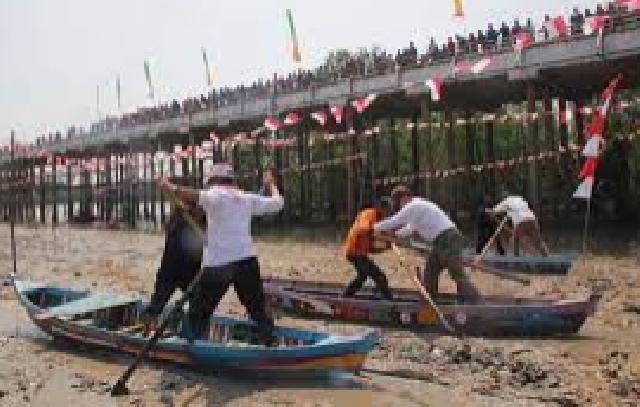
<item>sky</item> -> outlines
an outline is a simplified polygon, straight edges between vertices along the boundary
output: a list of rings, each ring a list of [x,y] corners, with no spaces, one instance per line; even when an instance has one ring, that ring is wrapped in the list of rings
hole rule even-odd
[[[118,114],[115,86],[116,76],[121,78],[122,111],[127,112],[149,103],[143,70],[143,62],[149,59],[157,100],[163,101],[199,95],[207,90],[201,48],[206,49],[215,87],[248,84],[259,78],[270,78],[274,72],[287,73],[298,67],[291,62],[288,29],[285,18],[285,9],[292,9],[306,67],[319,65],[330,50],[338,48],[354,49],[376,45],[393,52],[413,40],[422,52],[432,35],[442,42],[449,35],[486,28],[488,22],[496,24],[519,17],[522,23],[530,16],[535,23],[541,21],[544,15],[570,14],[573,6],[595,8],[596,1],[586,0],[463,0],[466,16],[463,22],[452,19],[452,0],[321,0],[237,0],[229,1],[207,0],[0,0],[0,145],[7,142],[11,129],[15,129],[18,140],[29,141],[42,134],[59,130],[64,132],[71,125],[85,126],[108,114]]]

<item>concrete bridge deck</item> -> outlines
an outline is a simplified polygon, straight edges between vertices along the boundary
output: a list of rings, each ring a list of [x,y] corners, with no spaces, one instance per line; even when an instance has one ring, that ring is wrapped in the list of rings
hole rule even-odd
[[[243,100],[236,104],[196,113],[192,115],[158,121],[150,124],[121,128],[114,131],[74,138],[43,146],[46,151],[60,153],[87,149],[98,150],[104,145],[134,142],[138,140],[153,140],[159,136],[216,128],[255,128],[260,126],[265,116],[295,109],[303,110],[340,103],[371,93],[383,96],[373,107],[378,118],[387,115],[402,115],[412,102],[406,93],[425,93],[426,89],[423,84],[426,79],[437,76],[444,79],[446,95],[441,103],[448,108],[489,109],[509,102],[526,100],[527,84],[546,87],[552,97],[563,97],[573,100],[579,97],[588,97],[600,89],[617,72],[627,73],[627,86],[635,86],[639,80],[637,73],[640,66],[640,28],[606,34],[599,48],[595,35],[574,39],[538,43],[523,51],[520,59],[510,50],[492,55],[493,61],[487,69],[480,73],[452,74],[452,62],[448,61],[380,76],[347,79],[333,85],[299,92],[279,95],[274,94],[264,98]],[[472,62],[484,57],[477,55],[459,57],[458,61],[468,58]],[[407,84],[416,84],[407,92]]]

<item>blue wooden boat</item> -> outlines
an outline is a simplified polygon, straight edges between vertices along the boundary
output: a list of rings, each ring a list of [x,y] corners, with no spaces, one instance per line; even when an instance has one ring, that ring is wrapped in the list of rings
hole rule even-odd
[[[339,320],[360,323],[435,332],[444,332],[435,310],[424,300],[418,290],[392,289],[393,301],[384,300],[370,288],[364,288],[353,297],[343,298],[345,287],[340,284],[324,282],[307,282],[274,278],[265,280],[265,290],[270,307],[285,313],[306,317]],[[485,296],[479,303],[468,303],[454,294],[439,294],[435,300],[444,316],[458,331],[477,336],[525,336],[534,337],[576,334],[587,318],[594,313],[600,298],[599,293],[568,300],[556,300]]]
[[[274,330],[275,344],[271,346],[261,345],[252,340],[255,325],[251,322],[220,315],[212,316],[209,340],[187,341],[179,336],[183,316],[177,314],[172,320],[166,333],[159,341],[157,346],[150,354],[150,358],[183,364],[205,370],[273,377],[310,377],[329,376],[339,373],[357,373],[361,368],[368,354],[379,340],[379,331],[370,329],[353,336],[338,336],[302,329],[278,326]],[[131,353],[140,352],[147,340],[142,333],[141,315],[144,308],[142,301],[125,295],[74,290],[13,279],[13,284],[20,303],[25,307],[31,320],[43,331],[54,337],[79,343]]]
[[[503,256],[491,254],[486,255],[482,257],[481,265],[498,270],[540,275],[567,275],[573,264],[579,257],[577,252],[554,253],[546,257],[529,255],[521,256],[505,255]],[[428,245],[424,242],[416,239],[412,239],[403,243],[403,247],[412,249],[425,254],[430,250]],[[472,265],[475,255],[474,253],[466,252],[462,260],[467,264]]]

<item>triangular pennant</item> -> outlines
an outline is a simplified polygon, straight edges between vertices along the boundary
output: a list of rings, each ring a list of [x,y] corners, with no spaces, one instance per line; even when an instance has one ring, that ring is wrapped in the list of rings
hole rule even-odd
[[[311,114],[312,119],[318,122],[321,126],[325,126],[328,120],[328,116],[326,112],[324,111],[319,111]]]
[[[300,122],[301,121],[301,117],[299,113],[295,112],[291,112],[286,115],[286,116],[284,120],[284,124],[287,125],[294,125]]]
[[[426,81],[426,85],[429,89],[430,90],[431,98],[433,101],[440,101],[442,94],[442,90],[443,82],[441,78],[437,77],[434,77]]]
[[[582,155],[585,157],[598,157],[600,152],[601,144],[602,146],[603,140],[600,135],[592,135],[587,141],[583,150]]]
[[[337,124],[341,124],[344,112],[344,106],[340,105],[336,105],[330,108],[331,113],[334,117],[335,120]]]
[[[278,119],[270,116],[265,119],[264,123],[264,127],[271,131],[275,131],[279,130],[282,126],[282,122]]]
[[[578,187],[574,193],[572,198],[579,199],[591,199],[594,182],[594,177],[588,177],[583,180]]]

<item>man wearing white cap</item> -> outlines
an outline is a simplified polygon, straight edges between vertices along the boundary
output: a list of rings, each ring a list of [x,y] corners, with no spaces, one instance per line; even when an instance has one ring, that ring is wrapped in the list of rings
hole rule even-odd
[[[252,242],[250,229],[252,217],[276,213],[282,210],[284,202],[270,171],[265,172],[264,183],[266,196],[257,195],[240,190],[235,183],[235,178],[230,164],[216,164],[208,172],[208,189],[201,190],[173,185],[165,178],[159,180],[159,187],[176,193],[184,202],[197,204],[205,210],[207,221],[206,242],[203,252],[202,266],[205,270],[195,293],[189,311],[189,319],[192,337],[196,339],[207,338],[210,317],[231,284],[252,319],[257,322],[260,334],[269,335],[273,324],[265,309],[265,299],[259,265]]]
[[[411,231],[418,233],[424,240],[432,242],[433,248],[427,257],[423,279],[423,286],[434,298],[438,293],[440,273],[446,268],[452,279],[456,282],[457,292],[469,302],[479,301],[481,296],[479,291],[465,272],[462,262],[462,252],[464,245],[464,239],[456,226],[442,209],[432,202],[418,197],[414,197],[409,188],[404,185],[397,185],[390,194],[396,214],[373,225],[374,234],[382,237],[386,233],[392,233],[398,236],[406,235]]]

